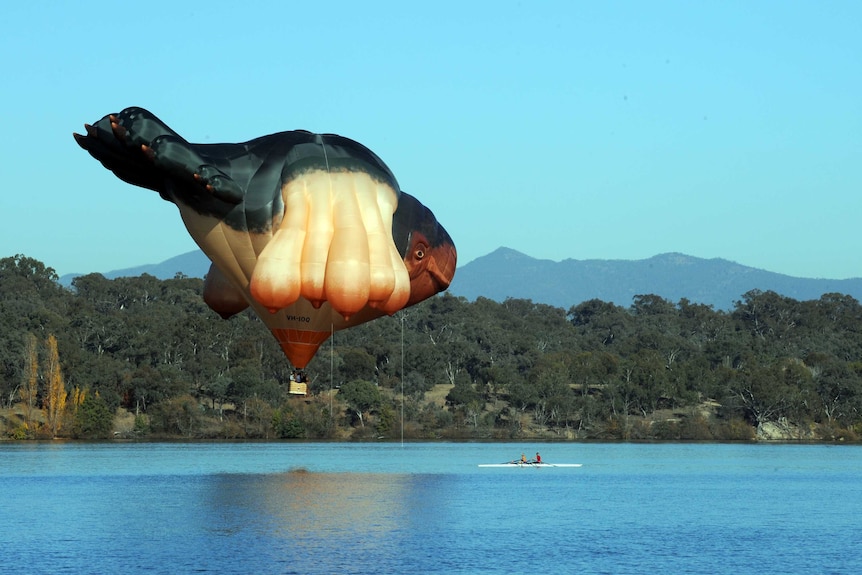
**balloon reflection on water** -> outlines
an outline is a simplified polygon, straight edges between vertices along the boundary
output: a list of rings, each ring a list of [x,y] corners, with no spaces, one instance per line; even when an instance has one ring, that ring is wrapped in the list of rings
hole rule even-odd
[[[281,474],[245,476],[221,475],[211,494],[212,513],[220,515],[219,528],[227,535],[235,535],[243,531],[289,543],[289,550],[318,553],[341,547],[359,548],[366,552],[380,548],[399,533],[410,529],[410,513],[403,508],[411,499],[411,476],[394,474],[350,473],[315,473],[302,470],[296,470]]]

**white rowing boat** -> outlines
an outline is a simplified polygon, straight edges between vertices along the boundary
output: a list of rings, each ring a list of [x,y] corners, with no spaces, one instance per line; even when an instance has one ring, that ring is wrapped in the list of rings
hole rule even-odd
[[[548,467],[571,468],[581,467],[583,464],[575,463],[560,463],[558,464],[541,462],[543,463],[517,462],[507,462],[509,463],[491,464],[479,464],[478,467],[489,468],[513,468],[532,467],[539,468]]]

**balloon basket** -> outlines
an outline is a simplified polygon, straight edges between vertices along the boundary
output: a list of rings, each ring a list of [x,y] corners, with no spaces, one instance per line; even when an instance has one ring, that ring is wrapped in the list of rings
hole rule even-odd
[[[293,381],[290,381],[288,389],[288,393],[292,395],[300,395],[304,396],[307,395],[307,384]]]

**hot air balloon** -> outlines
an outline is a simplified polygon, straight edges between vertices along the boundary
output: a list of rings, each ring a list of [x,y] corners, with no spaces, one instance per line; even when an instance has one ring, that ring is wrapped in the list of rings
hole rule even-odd
[[[153,190],[176,205],[188,231],[212,263],[204,285],[204,300],[225,319],[251,306],[274,335],[290,362],[298,369],[304,368],[331,333],[395,312],[447,289],[455,273],[457,255],[451,238],[426,206],[401,190],[392,172],[372,151],[357,142],[341,136],[289,130],[234,144],[196,144],[187,142],[149,111],[135,107],[108,115],[92,125],[85,124],[86,135],[73,134],[78,144],[125,182]]]

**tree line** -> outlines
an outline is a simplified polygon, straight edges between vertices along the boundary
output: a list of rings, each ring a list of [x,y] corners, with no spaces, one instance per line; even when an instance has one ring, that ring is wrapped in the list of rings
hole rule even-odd
[[[164,281],[147,275],[109,280],[98,274],[76,277],[70,289],[60,285],[55,271],[38,260],[19,255],[0,259],[0,434],[16,439],[61,437],[302,438],[587,439],[748,440],[776,433],[782,438],[857,441],[862,431],[862,306],[851,296],[831,293],[810,301],[797,301],[770,291],[750,290],[727,312],[683,299],[674,303],[652,294],[636,295],[628,308],[597,300],[577,303],[567,310],[522,299],[470,301],[444,294],[392,315],[335,334],[309,365],[308,396],[291,396],[288,384],[292,368],[263,324],[248,310],[225,322],[202,302],[203,280],[181,276]]]

